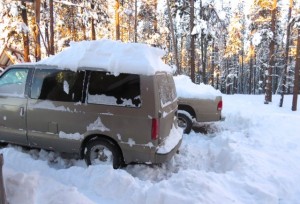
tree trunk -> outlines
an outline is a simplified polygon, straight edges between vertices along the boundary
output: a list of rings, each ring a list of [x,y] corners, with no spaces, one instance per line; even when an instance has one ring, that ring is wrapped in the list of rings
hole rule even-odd
[[[95,28],[94,19],[92,16],[90,20],[91,20],[91,40],[96,40],[96,35]],[[94,7],[94,4],[91,4],[91,8],[93,11]]]
[[[245,90],[244,92],[244,82],[246,77],[244,75],[244,40],[243,38],[242,44],[242,48],[241,53],[242,51],[241,56],[241,67],[240,82],[240,92],[238,92],[244,94]]]
[[[6,199],[6,195],[4,185],[3,173],[2,168],[4,163],[3,156],[4,155],[0,154],[0,204],[6,204],[8,203]]]
[[[257,66],[257,64],[256,53],[253,58],[254,62],[253,65],[256,65],[252,68],[254,68],[253,71],[253,93],[254,95],[257,94],[257,85],[256,85],[259,80],[259,77],[261,76],[256,76],[260,74],[259,73]]]
[[[298,28],[298,33],[297,42],[296,59],[295,72],[294,79],[293,96],[292,107],[292,111],[296,111],[297,109],[297,102],[299,91],[299,81],[300,59],[300,28]]]
[[[249,94],[252,94],[252,85],[253,69],[253,59],[254,55],[253,57],[254,48],[252,44],[252,41],[250,41],[250,53],[251,51],[250,56],[250,61],[249,76]]]
[[[83,36],[83,40],[87,40],[86,31],[86,26],[84,21],[82,18],[81,25]],[[83,8],[80,8],[81,15],[82,15],[84,11],[83,12]]]
[[[50,54],[50,45],[49,30],[49,23],[47,20],[45,23],[45,31],[44,29],[45,37],[45,43],[47,48],[48,46],[47,52],[47,56],[51,55]],[[48,8],[47,8],[48,6],[46,1],[44,1],[44,9],[46,12]]]
[[[119,0],[115,0],[115,22],[116,36],[116,40],[120,40],[120,24],[119,11],[119,7],[120,5]]]
[[[175,60],[175,64],[177,68],[177,72],[181,73],[181,68],[179,64],[178,56],[177,41],[176,41],[174,28],[173,21],[171,13],[170,4],[169,0],[167,0],[167,4],[168,16],[170,24],[170,28],[172,41],[173,53]]]
[[[185,60],[184,56],[185,58],[184,47],[183,49],[184,43],[184,36],[186,35],[181,35],[180,46],[181,51],[180,52],[180,63],[179,61],[180,65],[180,69],[181,68],[180,72],[182,72],[183,69],[185,69]]]
[[[192,83],[193,82],[195,82],[195,38],[196,36],[192,34],[194,26],[194,0],[190,0],[190,24],[189,22],[190,30],[190,62],[191,76]]]
[[[55,54],[54,45],[54,19],[53,10],[54,12],[53,5],[53,0],[49,0],[49,4],[50,18],[50,40],[49,51],[51,55],[54,55]]]
[[[95,29],[94,19],[92,17],[91,20],[91,40],[96,40],[96,36]]]
[[[30,62],[29,53],[29,41],[28,32],[23,32],[22,35],[23,40],[24,56],[24,61],[26,62]],[[28,27],[28,20],[27,16],[26,3],[24,2],[22,2],[22,7],[23,5],[24,9],[22,9],[22,19],[25,25]]]
[[[137,40],[137,19],[138,21],[137,16],[137,0],[135,0],[135,10],[134,25],[134,41],[136,44]]]
[[[274,54],[275,48],[275,28],[276,18],[277,4],[277,0],[273,0],[272,16],[271,21],[271,30],[273,34],[273,35],[269,48],[270,52],[269,56],[270,56],[269,66],[267,71],[268,73],[266,80],[265,97],[265,104],[267,104],[270,102],[272,102],[272,71],[275,64]]]
[[[212,47],[212,54],[211,69],[211,75],[210,73],[211,77],[211,84],[214,88],[214,80],[215,74],[214,76],[215,72],[214,74],[215,71],[215,66],[214,68],[215,64],[215,63],[214,59],[215,61],[214,57],[215,57],[214,55],[215,49],[214,45],[215,47],[214,40],[213,38]]]
[[[154,26],[154,32],[157,33],[158,31],[158,27],[157,12],[157,0],[154,0],[154,6],[155,10],[154,17],[153,28]]]
[[[287,27],[286,44],[285,50],[284,67],[284,72],[282,77],[283,77],[282,85],[281,96],[279,107],[282,107],[283,105],[284,96],[286,92],[286,87],[287,71],[288,65],[289,53],[290,35],[290,22],[289,24],[291,17],[291,13],[293,4],[293,0],[290,0],[290,4],[289,7],[287,23],[288,23]]]
[[[35,0],[35,13],[34,24],[34,28],[33,33],[34,31],[35,48],[35,55],[36,61],[40,61],[41,59],[41,53],[40,36],[39,28],[40,18],[40,8],[41,0]]]

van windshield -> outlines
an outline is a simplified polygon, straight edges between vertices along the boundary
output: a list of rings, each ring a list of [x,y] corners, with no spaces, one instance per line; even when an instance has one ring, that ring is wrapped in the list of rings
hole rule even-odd
[[[173,102],[177,98],[173,76],[169,74],[163,73],[156,75],[157,77],[157,81],[159,90],[159,94],[161,102],[161,106],[164,107],[168,105]]]

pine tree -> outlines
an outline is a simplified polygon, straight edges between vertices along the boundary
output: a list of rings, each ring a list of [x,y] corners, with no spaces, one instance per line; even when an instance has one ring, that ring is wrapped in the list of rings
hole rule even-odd
[[[296,57],[295,73],[294,78],[293,98],[292,105],[292,111],[296,111],[297,109],[297,103],[299,91],[299,87],[300,83],[299,80],[300,76],[300,16],[298,16],[295,20],[298,32],[297,39]]]
[[[242,29],[242,25],[240,21],[240,17],[238,13],[235,13],[233,18],[231,18],[231,21],[228,30],[228,34],[227,45],[225,51],[225,57],[227,57],[230,62],[231,66],[230,70],[227,76],[228,77],[227,81],[235,81],[238,77],[238,70],[240,61],[239,60],[239,56],[243,48],[242,37],[243,39]],[[237,87],[237,83],[231,83],[232,91],[230,91],[234,93],[237,91]],[[236,86],[232,86],[235,85],[236,85]]]
[[[283,106],[284,94],[286,93],[286,89],[287,83],[286,84],[287,79],[287,75],[288,63],[289,54],[290,36],[290,32],[291,26],[290,22],[292,10],[293,4],[293,0],[290,0],[289,4],[289,8],[287,20],[287,28],[285,53],[284,56],[285,56],[284,61],[284,66],[283,78],[281,94],[281,98],[280,100],[279,107],[281,107]]]

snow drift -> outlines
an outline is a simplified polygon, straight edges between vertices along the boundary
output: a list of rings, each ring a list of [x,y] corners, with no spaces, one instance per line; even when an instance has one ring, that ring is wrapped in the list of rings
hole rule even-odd
[[[104,203],[112,204],[125,203],[143,203],[147,204],[154,203],[166,204],[183,203],[190,203],[217,204],[221,203],[248,204],[294,204],[299,203],[300,197],[300,162],[300,128],[299,124],[300,112],[294,112],[290,110],[292,96],[286,96],[283,109],[278,107],[279,96],[273,96],[273,104],[263,105],[264,96],[222,95],[226,105],[223,112],[226,117],[225,121],[216,123],[211,127],[212,131],[205,135],[193,132],[184,136],[180,152],[169,162],[161,166],[131,165],[119,170],[113,170],[110,165],[86,166],[83,160],[66,159],[55,153],[42,150],[28,150],[15,146],[2,147],[0,153],[4,154],[5,161],[3,169],[7,196],[10,204],[32,204],[73,203],[77,204]]]

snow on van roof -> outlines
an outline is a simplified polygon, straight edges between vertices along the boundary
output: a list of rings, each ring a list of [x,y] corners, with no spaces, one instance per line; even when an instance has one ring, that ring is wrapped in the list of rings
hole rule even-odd
[[[190,98],[209,99],[214,100],[216,96],[220,96],[222,95],[220,91],[213,88],[212,86],[203,84],[204,83],[197,84],[193,83],[189,77],[185,75],[177,75],[179,76],[174,76],[175,86],[176,86],[177,96],[183,98]]]
[[[161,58],[165,55],[165,51],[159,48],[152,47],[148,45],[139,43],[124,43],[120,41],[116,41],[105,39],[100,40],[90,41],[71,42],[69,47],[57,54],[49,57],[38,62],[40,64],[53,65],[63,69],[67,68],[75,71],[80,67],[85,67],[100,68],[117,75],[120,73],[127,73],[147,75],[152,75],[159,71],[164,71],[171,72],[171,67],[165,64],[164,63]]]

